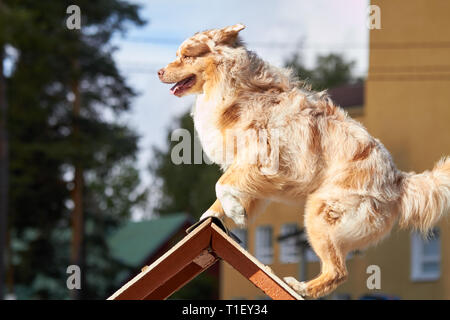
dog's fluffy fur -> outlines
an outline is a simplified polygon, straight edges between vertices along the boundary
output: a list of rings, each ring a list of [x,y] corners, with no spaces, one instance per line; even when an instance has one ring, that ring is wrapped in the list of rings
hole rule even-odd
[[[172,90],[175,95],[198,94],[193,113],[193,118],[204,150],[210,159],[221,166],[224,171],[216,186],[217,200],[202,217],[227,215],[240,225],[265,207],[270,200],[296,202],[307,197],[304,220],[310,244],[321,260],[321,274],[313,280],[301,283],[291,277],[285,278],[286,282],[301,294],[316,298],[329,293],[348,277],[344,259],[348,252],[365,247],[378,241],[388,234],[397,220],[402,227],[414,227],[426,233],[450,207],[450,157],[444,158],[432,170],[419,174],[402,172],[397,169],[389,153],[381,143],[370,135],[362,125],[349,117],[345,111],[335,105],[325,92],[318,93],[308,90],[287,70],[271,66],[246,49],[237,35],[245,26],[238,25],[201,32],[183,42],[178,51],[176,60],[159,71],[160,81],[176,84]],[[224,160],[223,146],[235,142],[227,138],[230,130],[236,132],[254,131],[267,133],[263,144],[271,154],[277,152],[277,168],[270,173],[264,172],[262,163],[248,160],[258,152],[261,140],[245,140],[244,149],[234,148],[232,162]]]

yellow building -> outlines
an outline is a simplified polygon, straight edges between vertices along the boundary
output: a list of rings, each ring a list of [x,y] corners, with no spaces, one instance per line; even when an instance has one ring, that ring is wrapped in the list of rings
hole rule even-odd
[[[450,1],[426,0],[414,0],[402,1],[380,0],[370,2],[380,8],[381,18],[381,29],[370,29],[369,68],[364,90],[364,106],[349,108],[350,114],[365,125],[371,134],[382,141],[392,155],[400,170],[420,172],[432,168],[435,162],[443,156],[450,155],[450,20],[448,16],[450,9]],[[450,222],[444,218],[437,227],[436,237],[427,242],[411,231],[395,228],[389,237],[378,245],[348,258],[349,277],[346,283],[340,286],[329,298],[359,298],[363,295],[385,294],[405,299],[450,299]],[[269,265],[278,276],[299,276],[298,258],[290,242],[281,243],[276,239],[282,232],[291,230],[288,224],[297,224],[300,229],[303,223],[303,207],[296,208],[274,203],[248,229],[246,234],[238,234],[246,239],[248,250]],[[254,299],[265,298],[264,294],[229,266],[223,263],[221,271],[220,292],[222,300],[237,298]],[[380,289],[369,289],[366,282],[371,275],[366,269],[373,264],[380,268]],[[319,273],[319,263],[309,251],[307,257],[306,279],[311,279]]]

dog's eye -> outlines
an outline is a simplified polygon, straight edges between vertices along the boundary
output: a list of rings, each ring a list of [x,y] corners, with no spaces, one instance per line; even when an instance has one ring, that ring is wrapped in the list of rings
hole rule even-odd
[[[186,62],[187,63],[192,63],[194,58],[194,57],[189,56],[185,55],[183,55],[182,58],[182,60]]]

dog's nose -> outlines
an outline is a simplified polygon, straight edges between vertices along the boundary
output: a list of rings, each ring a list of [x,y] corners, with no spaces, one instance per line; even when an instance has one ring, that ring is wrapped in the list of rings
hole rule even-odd
[[[161,68],[157,73],[160,78],[164,75],[164,71],[165,72],[163,68]]]

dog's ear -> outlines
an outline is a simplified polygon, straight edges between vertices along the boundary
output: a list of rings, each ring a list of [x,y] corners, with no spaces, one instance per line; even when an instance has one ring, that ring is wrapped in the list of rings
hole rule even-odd
[[[245,29],[245,25],[241,24],[237,24],[235,25],[229,26],[219,30],[217,35],[216,44],[224,44],[233,45],[235,42],[237,38],[238,34],[241,30]]]

